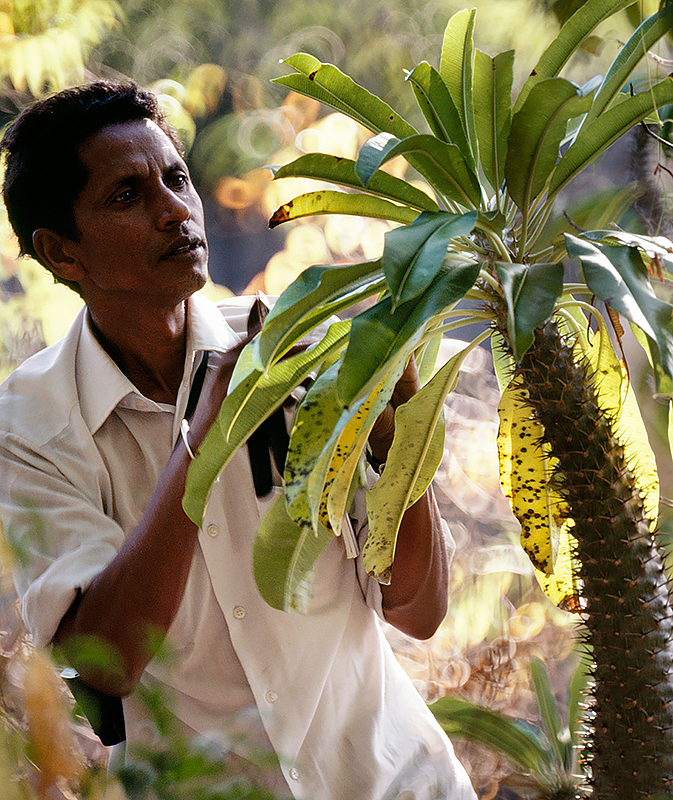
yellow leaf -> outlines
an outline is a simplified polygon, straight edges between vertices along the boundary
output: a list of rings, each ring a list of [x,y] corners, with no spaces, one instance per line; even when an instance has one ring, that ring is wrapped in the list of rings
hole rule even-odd
[[[535,568],[536,578],[546,596],[557,606],[567,611],[579,612],[580,608],[579,598],[580,594],[574,553],[576,545],[576,540],[570,532],[570,525],[566,524],[559,533],[559,549],[554,574],[548,575]]]
[[[543,430],[525,401],[525,395],[518,381],[510,382],[503,393],[498,409],[500,424],[497,440],[499,456],[501,486],[521,527],[521,544],[534,566],[547,575],[554,573],[559,547],[559,536],[566,506],[551,484],[553,463],[546,446],[541,444]]]
[[[625,366],[617,356],[607,335],[593,335],[589,341],[584,332],[576,332],[577,339],[575,357],[587,359],[594,375],[594,386],[599,404],[611,420],[614,434],[624,449],[625,459],[634,476],[635,482],[642,498],[651,529],[655,529],[658,517],[659,503],[659,484],[656,463],[633,389]]]

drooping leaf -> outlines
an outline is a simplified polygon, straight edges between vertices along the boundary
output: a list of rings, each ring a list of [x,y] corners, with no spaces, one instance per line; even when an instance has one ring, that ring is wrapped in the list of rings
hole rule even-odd
[[[418,103],[428,123],[433,134],[438,138],[448,143],[452,143],[458,146],[467,163],[473,166],[474,160],[460,116],[446,84],[437,70],[424,61],[419,64],[407,75],[407,79],[411,84]]]
[[[309,389],[296,413],[284,470],[285,496],[285,504],[289,515],[294,522],[309,530],[313,530],[313,510],[309,500],[308,479],[343,415],[343,407],[338,401],[336,395],[336,380],[339,364],[335,363],[318,376]]]
[[[443,456],[445,432],[443,413],[443,399],[455,387],[460,366],[467,355],[480,341],[476,340],[447,362],[421,390],[396,410],[394,439],[381,477],[367,494],[367,514],[369,522],[369,532],[363,551],[363,563],[368,572],[382,582],[389,581],[393,561],[398,531],[404,511],[419,499],[430,484]]]
[[[504,175],[504,168],[507,151],[507,144],[511,123],[511,94],[512,90],[514,51],[506,51],[493,58],[476,49],[474,69],[474,114],[480,161],[486,177],[495,191],[499,191]]]
[[[338,396],[346,407],[357,397],[367,393],[378,381],[379,372],[387,360],[403,350],[410,354],[421,338],[426,324],[435,316],[448,309],[473,286],[479,274],[479,263],[453,265],[441,271],[420,297],[392,309],[392,298],[388,295],[353,319],[352,332],[337,383]],[[368,343],[366,350],[361,347],[362,341]]]
[[[559,535],[559,547],[553,574],[549,575],[535,568],[534,574],[545,595],[558,607],[569,612],[576,613],[580,612],[580,599],[581,593],[578,578],[578,565],[575,555],[577,548],[577,542],[572,533],[572,525],[566,524],[561,529]]]
[[[541,444],[543,430],[526,401],[526,396],[518,379],[513,379],[503,393],[498,408],[500,423],[497,440],[499,458],[501,487],[511,506],[514,514],[521,526],[521,544],[534,566],[546,575],[555,574],[559,545],[559,537],[567,510],[566,505],[552,487],[553,460],[550,456],[547,447]]]
[[[477,177],[464,158],[457,145],[445,143],[433,136],[420,134],[400,140],[390,134],[380,133],[368,140],[361,149],[356,162],[356,171],[365,186],[379,168],[389,160],[399,155],[405,156],[412,163],[411,156],[422,154],[424,158],[432,164],[433,169],[432,178],[433,186],[447,198],[470,208],[478,206],[481,199],[481,189]]]
[[[673,78],[667,77],[663,81],[609,109],[587,126],[583,126],[577,138],[560,159],[552,175],[549,190],[549,197],[555,197],[561,189],[585,167],[599,156],[610,145],[654,110],[673,101]]]
[[[283,223],[308,216],[327,214],[341,214],[383,219],[408,225],[418,216],[418,212],[410,208],[392,203],[382,198],[360,194],[329,190],[322,190],[303,194],[287,202],[274,212],[268,223],[271,229]]]
[[[542,80],[552,77],[557,76],[570,57],[576,52],[581,43],[598,24],[634,2],[634,0],[593,0],[582,5],[565,23],[557,36],[546,49],[524,84],[514,105],[515,112],[520,109],[534,86]]]
[[[474,49],[473,38],[476,10],[465,9],[453,15],[447,25],[443,39],[439,72],[449,91],[459,114],[474,161],[476,161],[478,152],[474,119],[474,107],[472,94]]]
[[[552,772],[554,765],[554,754],[548,742],[546,742],[540,730],[525,722],[451,696],[446,696],[428,706],[449,737],[465,738],[469,741],[477,742],[503,755],[513,764],[525,771],[540,776],[547,776]]]
[[[590,104],[590,97],[581,97],[576,86],[563,78],[549,78],[535,85],[521,108],[513,115],[507,146],[505,173],[509,193],[521,211],[526,213],[531,202],[543,189],[558,158],[560,144],[565,134],[568,120],[586,111]]]
[[[582,125],[588,125],[602,113],[611,103],[614,98],[622,89],[638,63],[643,59],[654,44],[663,36],[670,32],[673,21],[673,7],[668,7],[651,16],[642,23],[622,48],[608,70],[604,78],[584,121]]]
[[[380,260],[340,267],[314,266],[304,270],[280,296],[267,317],[262,331],[255,341],[253,360],[255,367],[262,371],[308,332],[345,308],[383,290],[385,286]]]
[[[424,291],[437,274],[443,263],[450,241],[455,237],[468,235],[475,227],[478,212],[474,211],[463,215],[449,214],[445,212],[431,213],[424,212],[409,226],[400,227],[386,233],[381,263],[393,300],[393,309],[398,305],[414,298]]]
[[[566,313],[571,313],[579,322],[572,334],[575,339],[575,359],[590,366],[593,385],[600,406],[612,421],[613,432],[622,445],[625,459],[632,473],[652,529],[656,528],[659,506],[659,484],[655,456],[650,446],[647,433],[625,365],[620,361],[607,334],[587,336],[588,328],[586,318],[580,309],[568,309]]]
[[[511,347],[516,361],[520,360],[531,345],[534,337],[533,330],[550,318],[556,302],[562,292],[563,286],[563,265],[559,263],[546,264],[542,263],[521,264],[496,262],[496,272],[501,282],[507,309],[507,329]]]
[[[383,411],[388,403],[404,367],[403,363],[388,374],[349,418],[340,436],[327,469],[317,516],[324,525],[338,533],[345,514],[352,484],[370,433],[378,417]]]
[[[253,547],[253,573],[260,593],[265,601],[274,608],[284,611],[298,604],[295,598],[298,589],[307,576],[320,555],[333,538],[331,534],[321,528],[316,534],[312,528],[300,526],[289,517],[285,508],[284,498],[280,495],[265,516],[257,533]]]
[[[651,341],[652,358],[661,371],[657,373],[659,393],[670,393],[670,379],[673,374],[673,306],[657,298],[650,283],[646,268],[637,247],[596,245],[566,233],[565,237],[568,254],[579,257],[588,287],[601,299],[640,328]],[[669,377],[667,382],[663,376]]]
[[[346,114],[374,132],[387,131],[401,138],[412,135],[417,131],[387,104],[358,84],[332,64],[324,64],[314,57],[305,53],[298,53],[283,61],[300,73],[276,78],[274,82],[311,97],[317,99],[333,108]]]
[[[302,156],[288,164],[281,167],[275,172],[275,180],[290,177],[306,177],[329,182],[364,191],[364,187],[355,171],[355,162],[351,159],[320,153],[309,153]],[[401,179],[379,170],[370,180],[365,190],[369,193],[408,205],[418,210],[439,211],[438,205],[425,192]]]
[[[619,244],[636,247],[650,259],[657,259],[658,263],[651,266],[650,273],[654,278],[668,277],[673,280],[673,245],[669,239],[663,236],[647,236],[631,233],[627,231],[610,229],[608,230],[589,230],[582,234],[583,238],[606,244]],[[655,274],[661,270],[661,275]]]
[[[298,354],[276,364],[263,374],[255,370],[234,389],[224,400],[215,423],[210,429],[189,467],[182,504],[186,514],[194,523],[200,526],[212,484],[236,451],[259,425],[278,408],[293,389],[332,352],[342,348],[348,332],[348,324],[341,322],[333,325],[321,342]]]

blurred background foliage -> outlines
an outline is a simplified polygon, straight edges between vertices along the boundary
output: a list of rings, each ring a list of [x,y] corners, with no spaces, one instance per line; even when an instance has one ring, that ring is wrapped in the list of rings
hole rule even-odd
[[[582,0],[345,0],[119,0],[0,0],[0,128],[37,96],[96,77],[131,78],[156,91],[185,144],[188,163],[204,202],[211,253],[211,282],[206,291],[214,298],[258,289],[276,295],[308,265],[379,256],[387,223],[346,217],[313,218],[269,231],[266,220],[279,205],[307,189],[295,178],[272,183],[268,165],[285,163],[303,152],[322,151],[353,158],[366,136],[356,123],[271,83],[283,70],[280,60],[301,49],[332,63],[395,106],[415,124],[413,93],[398,96],[399,74],[425,59],[434,64],[447,19],[467,5],[478,8],[477,46],[490,53],[516,48],[515,81],[520,86],[558,26],[582,4]],[[553,607],[540,592],[518,543],[518,527],[499,488],[496,447],[498,392],[487,352],[477,350],[464,366],[457,389],[446,402],[447,438],[444,459],[435,482],[436,492],[457,543],[449,613],[439,633],[427,642],[412,642],[390,628],[387,632],[400,660],[428,702],[447,695],[460,696],[531,723],[540,723],[528,663],[536,656],[546,663],[558,703],[566,705],[578,659],[574,641],[575,618]],[[161,745],[139,773],[104,781],[105,751],[91,734],[44,654],[35,654],[22,628],[15,599],[5,571],[0,602],[0,785],[6,798],[206,798],[265,797],[261,790],[217,771],[202,744],[185,744],[159,723]],[[81,302],[32,261],[19,258],[2,208],[0,212],[0,379],[29,355],[62,336]],[[631,230],[669,233],[670,174],[666,149],[640,131],[613,146],[590,175],[579,178],[566,202],[603,202],[616,217],[627,214]],[[605,68],[642,19],[655,11],[659,0],[640,0],[591,35],[565,73],[580,85]],[[470,742],[456,742],[481,799],[538,796],[514,765]],[[643,384],[642,398],[656,449],[666,423],[664,413],[650,402],[647,368],[631,364],[633,377]],[[671,70],[670,44],[664,43],[632,80],[640,83]],[[402,176],[407,164],[395,160],[386,168]],[[664,494],[671,497],[670,476],[665,476]],[[14,557],[6,546],[2,563]],[[663,532],[673,527],[664,514]]]

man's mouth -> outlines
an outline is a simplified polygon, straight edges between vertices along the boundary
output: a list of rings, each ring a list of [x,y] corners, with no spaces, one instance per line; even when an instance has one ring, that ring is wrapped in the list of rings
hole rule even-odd
[[[189,238],[183,238],[173,246],[164,254],[163,258],[169,258],[186,254],[195,251],[204,245],[204,241],[197,237],[191,237]]]

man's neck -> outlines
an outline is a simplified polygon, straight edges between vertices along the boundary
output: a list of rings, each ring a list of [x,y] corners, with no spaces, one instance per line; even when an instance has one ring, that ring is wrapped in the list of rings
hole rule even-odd
[[[94,332],[100,343],[121,370],[144,396],[157,402],[174,403],[183,374],[186,345],[186,300],[175,308],[157,313],[140,315],[134,319],[126,319],[123,312],[111,317],[89,307],[89,312]]]

